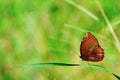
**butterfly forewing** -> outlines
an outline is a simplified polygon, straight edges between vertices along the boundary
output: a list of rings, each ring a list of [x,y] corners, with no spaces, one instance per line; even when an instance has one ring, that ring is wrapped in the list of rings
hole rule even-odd
[[[83,55],[85,51],[88,50],[93,50],[94,48],[94,47],[98,46],[98,42],[96,38],[90,33],[88,32],[83,39],[83,41],[81,43],[80,47],[81,55],[83,52]]]

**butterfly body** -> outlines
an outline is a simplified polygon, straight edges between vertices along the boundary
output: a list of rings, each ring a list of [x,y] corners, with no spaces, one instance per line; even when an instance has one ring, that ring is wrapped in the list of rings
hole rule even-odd
[[[79,57],[86,61],[90,61],[95,62],[102,61],[104,57],[104,52],[103,48],[99,45],[99,43],[95,37],[89,32],[87,32],[81,43],[80,48],[80,50],[81,56]]]

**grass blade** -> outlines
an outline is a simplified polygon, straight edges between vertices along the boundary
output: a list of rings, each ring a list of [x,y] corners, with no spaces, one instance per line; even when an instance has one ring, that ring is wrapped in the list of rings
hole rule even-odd
[[[37,63],[33,64],[18,64],[16,65],[23,66],[82,66],[79,64],[74,64],[62,63]]]
[[[86,30],[82,28],[73,26],[73,25],[68,24],[64,24],[65,27],[69,28],[80,31],[85,33],[88,32],[90,31]],[[102,38],[107,39],[105,36],[101,35],[98,34],[91,31],[90,32],[91,32],[96,35]]]
[[[107,72],[111,73],[111,74],[119,80],[120,80],[120,76],[114,73],[108,69],[102,66],[93,64],[78,64],[64,63],[35,63],[33,64],[17,64],[17,66],[38,66],[42,67],[49,66],[47,67],[60,66],[80,66],[93,67],[104,71]]]
[[[113,29],[111,24],[104,11],[99,1],[97,0],[96,1],[96,2],[100,10],[102,15],[106,22],[111,33],[116,43],[116,46],[119,52],[120,52],[120,48],[119,50],[120,46],[120,43],[118,38],[117,35],[116,35],[114,30]]]
[[[80,5],[77,4],[71,0],[65,0],[65,1],[74,6],[88,15],[92,18],[97,21],[98,20],[99,20],[97,16],[96,16],[91,12],[85,8]]]
[[[119,80],[120,80],[120,76],[116,75],[117,74],[111,73]]]

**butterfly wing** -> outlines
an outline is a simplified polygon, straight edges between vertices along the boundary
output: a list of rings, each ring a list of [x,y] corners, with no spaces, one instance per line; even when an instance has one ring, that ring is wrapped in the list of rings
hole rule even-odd
[[[83,39],[83,41],[81,43],[80,48],[81,58],[84,60],[88,60],[88,58],[94,49],[98,47],[99,45],[99,44],[96,38],[89,32],[88,31]]]

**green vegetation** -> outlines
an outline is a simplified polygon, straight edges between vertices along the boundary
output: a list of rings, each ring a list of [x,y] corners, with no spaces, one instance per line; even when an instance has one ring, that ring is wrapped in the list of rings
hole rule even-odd
[[[108,0],[92,0],[94,1],[86,0],[2,0],[0,3],[0,80],[115,80],[120,78],[118,75],[120,75],[120,57],[119,59],[120,51],[120,34],[119,36],[120,30],[119,28],[120,24],[120,9],[119,0],[112,1]],[[104,49],[105,53],[105,57],[103,61],[99,62],[89,62],[89,64],[87,62],[83,62],[76,53],[76,52],[80,54],[79,49],[81,41],[86,32],[90,32],[95,35],[98,40],[100,44]],[[36,63],[56,63],[60,66],[55,66],[56,64],[44,66],[44,64],[40,64],[37,66],[28,65],[30,66],[16,66],[16,64],[33,64]],[[81,66],[71,66],[63,63],[81,64],[81,65],[88,64],[89,67]],[[107,68],[112,71],[113,76],[110,74],[105,72]],[[68,67],[62,66],[61,62],[65,65],[68,65]],[[92,66],[97,65],[95,68],[89,65],[90,63]],[[103,71],[99,70],[103,68]],[[95,69],[99,67],[100,69]]]

